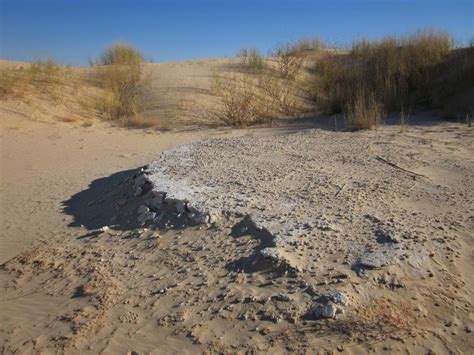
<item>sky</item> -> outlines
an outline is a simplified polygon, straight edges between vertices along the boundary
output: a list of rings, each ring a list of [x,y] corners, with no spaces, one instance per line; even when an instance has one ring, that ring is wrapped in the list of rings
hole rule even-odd
[[[388,34],[405,34],[420,29],[433,28],[450,32],[460,43],[466,43],[473,38],[474,0],[332,0],[155,0],[0,0],[0,59],[25,60],[52,58],[63,64],[87,65],[89,58],[95,58],[106,47],[116,41],[130,42],[144,52],[146,58],[161,62],[213,57],[232,56],[242,47],[255,47],[265,54],[277,44],[301,38],[319,37],[334,44],[345,45],[358,38],[380,38]]]

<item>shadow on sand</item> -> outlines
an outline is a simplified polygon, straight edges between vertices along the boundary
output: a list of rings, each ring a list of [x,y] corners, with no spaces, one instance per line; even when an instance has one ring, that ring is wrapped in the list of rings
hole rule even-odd
[[[121,230],[133,229],[133,225],[125,224],[123,219],[116,219],[118,212],[119,206],[127,203],[127,196],[131,193],[132,185],[125,182],[137,174],[141,168],[136,168],[115,173],[107,177],[96,179],[89,184],[88,188],[74,195],[69,199],[62,203],[64,213],[69,215],[74,218],[68,227],[84,227],[89,230],[96,230],[105,226],[114,225],[114,229]],[[89,236],[94,236],[94,231]]]

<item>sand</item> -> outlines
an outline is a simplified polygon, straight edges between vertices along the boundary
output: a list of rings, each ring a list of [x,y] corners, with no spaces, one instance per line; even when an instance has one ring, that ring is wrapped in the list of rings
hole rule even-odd
[[[474,195],[473,131],[464,125],[435,121],[407,127],[386,126],[374,131],[350,133],[313,129],[315,122],[261,129],[230,130],[226,128],[158,132],[154,130],[129,130],[94,121],[91,127],[54,120],[33,121],[23,106],[14,111],[12,102],[1,106],[1,143],[0,338],[3,353],[194,353],[211,352],[314,353],[330,351],[346,353],[472,353],[472,334]],[[152,198],[163,192],[170,194],[164,204],[150,205]],[[150,177],[151,187],[139,182],[144,171]],[[215,217],[200,222],[193,218],[200,213]],[[261,252],[267,247],[277,248],[276,257]],[[156,213],[151,219],[139,218],[145,213]],[[187,202],[184,211],[177,200]]]

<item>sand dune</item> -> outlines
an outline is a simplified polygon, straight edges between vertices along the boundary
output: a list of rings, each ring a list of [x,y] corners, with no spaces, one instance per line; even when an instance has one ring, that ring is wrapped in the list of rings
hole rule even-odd
[[[348,352],[468,353],[472,352],[473,238],[474,131],[461,124],[443,122],[429,114],[419,114],[419,123],[406,127],[384,126],[370,132],[335,132],[322,129],[335,120],[279,121],[273,128],[233,130],[216,126],[220,123],[196,108],[214,104],[209,79],[216,67],[229,70],[230,59],[147,65],[153,85],[147,100],[147,117],[160,121],[162,130],[128,130],[94,119],[90,125],[58,119],[69,107],[57,107],[44,100],[33,115],[32,103],[0,102],[1,147],[0,276],[1,341],[3,353],[140,353],[253,352],[286,353]],[[177,132],[163,132],[172,127]]]

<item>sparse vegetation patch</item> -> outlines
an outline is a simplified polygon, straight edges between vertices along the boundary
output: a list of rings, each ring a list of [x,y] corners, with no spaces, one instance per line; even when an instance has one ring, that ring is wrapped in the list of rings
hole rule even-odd
[[[144,60],[141,52],[130,45],[122,43],[116,43],[102,53],[96,63],[96,72],[99,79],[100,86],[104,89],[104,94],[97,107],[105,114],[108,119],[115,120],[127,126],[135,126],[135,123],[143,122],[143,119],[137,118],[143,110],[143,106],[140,97],[146,83],[143,79],[142,65]]]

